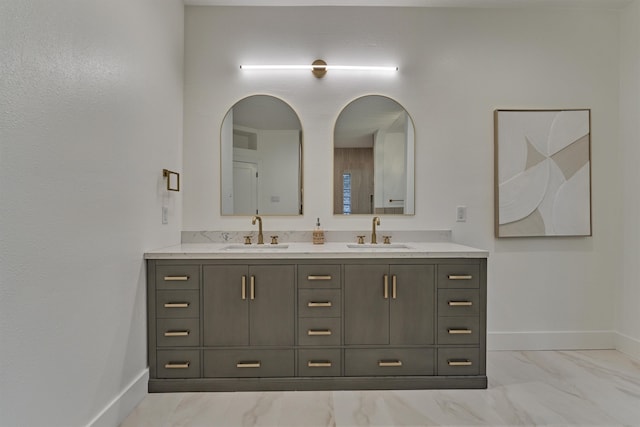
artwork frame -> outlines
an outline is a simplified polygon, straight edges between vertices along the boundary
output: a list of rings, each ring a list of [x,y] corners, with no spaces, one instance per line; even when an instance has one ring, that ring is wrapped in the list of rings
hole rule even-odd
[[[591,108],[577,109],[494,109],[494,172],[495,234],[496,238],[592,236],[591,169]]]

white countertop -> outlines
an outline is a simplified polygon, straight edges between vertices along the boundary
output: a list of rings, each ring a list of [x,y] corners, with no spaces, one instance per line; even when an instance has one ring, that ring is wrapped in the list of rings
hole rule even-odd
[[[249,249],[240,244],[228,243],[185,243],[149,251],[144,254],[144,259],[303,259],[390,258],[488,258],[488,251],[458,244],[449,242],[395,242],[389,246],[380,243],[373,248],[367,246],[355,248],[348,247],[353,244],[344,242],[331,242],[320,245],[302,242],[288,242],[277,245],[264,244],[259,246],[253,243]],[[407,246],[402,248],[397,248],[401,245]]]

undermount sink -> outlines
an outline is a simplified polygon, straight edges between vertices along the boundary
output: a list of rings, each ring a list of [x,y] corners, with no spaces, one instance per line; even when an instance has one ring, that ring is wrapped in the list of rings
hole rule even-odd
[[[351,249],[377,249],[381,250],[396,249],[411,249],[411,247],[404,244],[347,244],[347,247]]]
[[[223,250],[273,250],[271,249],[282,250],[286,249],[290,246],[287,244],[270,244],[260,245],[254,244],[250,245],[238,244],[235,244],[224,247]]]

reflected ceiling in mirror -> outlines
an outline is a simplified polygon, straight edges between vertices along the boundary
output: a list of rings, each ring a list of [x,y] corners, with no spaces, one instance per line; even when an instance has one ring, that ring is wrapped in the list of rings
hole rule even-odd
[[[341,215],[364,214],[398,214],[411,215],[415,214],[414,185],[414,150],[415,142],[413,122],[405,109],[393,99],[378,95],[369,95],[355,99],[342,110],[336,121],[334,132],[334,214]]]
[[[221,215],[302,215],[302,128],[297,113],[285,102],[272,96],[264,95],[253,95],[238,101],[227,113],[221,126]]]

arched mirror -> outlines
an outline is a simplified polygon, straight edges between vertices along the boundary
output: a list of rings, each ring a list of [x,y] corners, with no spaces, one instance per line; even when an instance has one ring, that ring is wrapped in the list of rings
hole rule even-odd
[[[223,121],[221,131],[221,215],[302,215],[302,129],[300,120],[294,110],[285,102],[272,96],[264,95],[253,95],[238,101],[228,112]]]
[[[354,100],[343,109],[337,119],[334,130],[334,214],[342,215],[361,214],[396,214],[413,215],[415,211],[414,188],[414,126],[409,114],[400,104],[388,97],[376,95],[367,95]]]

